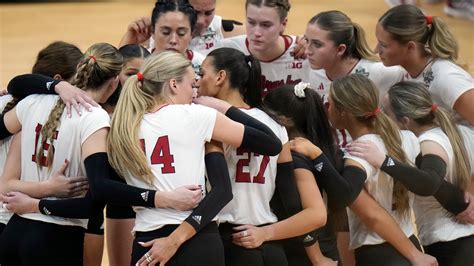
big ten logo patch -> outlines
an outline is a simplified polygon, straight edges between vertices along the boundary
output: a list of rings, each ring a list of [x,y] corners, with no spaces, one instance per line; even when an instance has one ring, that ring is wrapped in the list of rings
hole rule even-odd
[[[287,63],[285,68],[288,69],[302,69],[303,67],[303,62],[299,60],[294,60],[296,61],[290,62]]]

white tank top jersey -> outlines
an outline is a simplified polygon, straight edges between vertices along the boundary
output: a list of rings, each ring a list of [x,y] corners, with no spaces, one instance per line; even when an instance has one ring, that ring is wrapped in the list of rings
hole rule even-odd
[[[417,77],[411,77],[407,72],[403,80],[415,81],[423,83],[426,85],[431,95],[434,102],[440,106],[452,112],[457,122],[470,127],[474,130],[474,125],[469,125],[469,123],[461,118],[453,109],[456,100],[464,93],[470,90],[474,89],[474,80],[472,76],[458,65],[449,60],[443,59],[433,59]],[[474,132],[472,136],[474,137]]]
[[[224,145],[224,150],[231,180],[233,195],[232,201],[228,203],[218,215],[219,223],[228,222],[234,224],[244,224],[259,225],[276,222],[277,218],[271,209],[269,204],[275,190],[275,182],[277,171],[277,164],[278,156],[266,156],[260,155],[232,147],[228,145]],[[247,114],[263,123],[269,127],[281,141],[283,145],[288,142],[288,136],[285,128],[277,123],[264,112],[256,108],[249,109],[239,109]]]
[[[380,97],[386,94],[389,88],[396,83],[402,80],[406,71],[402,68],[398,66],[386,67],[380,62],[372,61],[364,59],[360,59],[358,63],[352,68],[349,74],[362,74],[369,78],[375,85],[379,92]],[[319,93],[324,103],[327,104],[327,99],[332,81],[323,69],[311,70],[310,74],[310,78],[312,86],[312,89]],[[337,140],[340,148],[344,149],[346,145],[352,141],[352,140],[349,134],[346,130],[334,130],[337,134]]]
[[[292,36],[284,35],[285,45],[285,51],[278,57],[271,61],[260,61],[262,74],[263,97],[270,91],[280,86],[287,84],[296,84],[300,82],[310,82],[309,76],[310,66],[309,62],[306,60],[296,60],[290,53],[296,45],[295,42],[296,37]],[[242,35],[225,39],[221,41],[222,47],[227,47],[236,49],[247,55],[250,54],[248,41],[246,35]]]
[[[363,159],[346,154],[343,158],[347,159],[351,159],[362,165],[367,175],[365,186],[366,191],[389,213],[405,234],[408,237],[414,234],[414,226],[410,216],[411,211],[407,211],[403,216],[397,213],[392,207],[394,202],[393,197],[393,191],[394,183],[392,177],[379,169],[376,169]],[[347,208],[350,237],[350,249],[354,249],[366,245],[374,245],[386,242],[383,238],[368,228],[357,215]],[[408,131],[401,131],[402,147],[409,161],[414,164],[416,157],[420,151],[418,140],[414,134]],[[383,142],[379,135],[373,134],[367,134],[358,138],[358,140],[369,140],[376,144],[379,149],[386,153],[387,151]],[[410,209],[413,204],[414,195],[409,191],[409,197]]]
[[[134,186],[162,191],[170,191],[185,185],[200,185],[205,188],[205,143],[211,140],[217,114],[216,110],[203,106],[193,104],[185,105],[173,105],[164,106],[154,113],[146,113],[141,122],[139,133],[140,140],[145,152],[147,162],[155,178],[152,186],[141,179],[129,175],[125,176],[127,183]],[[175,209],[134,207],[136,214],[136,221],[133,231],[145,232],[155,230],[169,224],[180,224],[190,215],[192,211],[179,211]]]
[[[421,242],[424,246],[439,242],[446,242],[474,234],[474,225],[470,224],[465,224],[457,222],[454,215],[443,208],[433,196],[425,197],[415,196],[414,209],[416,219],[416,223],[419,231],[419,237]],[[446,134],[438,127],[426,131],[419,136],[419,142],[432,141],[440,145],[447,154],[448,156],[447,173],[444,180],[457,185],[457,179],[454,173],[453,150],[450,142]],[[471,159],[471,167],[472,169],[474,166],[472,163],[472,156]],[[471,176],[474,171],[471,169]]]
[[[198,52],[205,56],[210,52],[217,47],[219,43],[224,37],[222,27],[222,17],[215,15],[211,23],[207,29],[200,35],[193,38],[190,43],[188,47],[190,49]]]
[[[39,167],[36,161],[37,142],[42,140],[40,132],[42,127],[46,122],[59,97],[55,95],[31,95],[19,102],[16,108],[17,115],[22,127],[21,152],[21,180],[31,182],[42,182],[47,180],[52,172],[56,170],[63,164],[66,159],[70,162],[65,172],[64,176],[85,176],[86,172],[81,157],[81,147],[88,137],[100,129],[110,127],[110,121],[109,116],[106,111],[99,107],[93,107],[91,112],[84,111],[80,117],[74,110],[72,113],[72,118],[68,118],[64,110],[61,116],[60,123],[56,132],[56,138],[53,144],[55,153],[50,173],[47,166]],[[71,219],[34,213],[30,214],[21,215],[22,217],[54,224],[80,226],[86,228],[87,224],[87,219]],[[45,150],[43,159],[46,159],[47,153]]]
[[[9,137],[3,140],[0,140],[0,170],[3,174],[4,166],[6,161],[9,148],[11,141],[11,137]],[[3,208],[3,206],[0,206],[0,223],[7,224],[12,215],[9,211]],[[0,113],[3,112],[4,107],[5,109],[6,104],[10,102],[13,98],[11,95],[0,96]]]

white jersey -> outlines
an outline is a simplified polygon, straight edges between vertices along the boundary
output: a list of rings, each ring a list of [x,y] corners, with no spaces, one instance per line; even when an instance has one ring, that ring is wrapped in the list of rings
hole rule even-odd
[[[470,90],[474,89],[474,79],[470,74],[450,60],[442,59],[436,59],[431,61],[417,77],[412,77],[407,73],[405,76],[405,80],[421,82],[425,84],[430,92],[431,95],[434,102],[445,109],[452,111],[454,116],[458,122],[474,129],[474,125],[469,125],[469,123],[461,118],[453,109],[455,102],[461,95]]]
[[[154,176],[153,186],[146,183],[142,180],[129,175],[125,176],[127,183],[134,186],[162,191],[171,191],[181,186],[194,184],[205,187],[205,143],[211,140],[217,113],[216,110],[203,106],[192,104],[187,105],[165,105],[155,112],[145,114],[141,122],[139,136],[145,151],[147,161]],[[136,214],[135,225],[133,231],[145,232],[158,229],[168,224],[180,224],[190,215],[192,211],[180,211],[169,208],[156,208],[134,207]]]
[[[363,74],[373,82],[378,90],[380,98],[387,93],[388,89],[396,83],[402,80],[406,71],[402,68],[398,66],[388,67],[384,66],[381,62],[372,61],[365,59],[360,59],[358,63],[353,68],[348,74]],[[310,77],[313,91],[314,89],[320,95],[324,103],[326,104],[332,81],[323,69],[311,70]],[[336,130],[338,145],[343,148],[352,141],[352,140],[349,134],[346,130]]]
[[[188,47],[191,50],[199,52],[205,56],[219,45],[219,42],[224,38],[222,26],[222,17],[215,15],[211,23],[207,29],[200,35],[193,38],[190,43]]]
[[[191,63],[193,69],[196,75],[199,75],[200,71],[200,67],[205,58],[205,56],[195,51],[187,49],[186,52],[186,57]],[[155,51],[155,48],[151,48],[153,49],[149,49],[150,53],[152,53],[152,55]]]
[[[276,222],[277,218],[270,208],[270,202],[275,190],[275,183],[277,171],[277,164],[278,156],[265,156],[232,147],[228,145],[224,145],[224,150],[232,186],[233,198],[221,211],[218,216],[220,223],[227,222],[234,224],[244,224],[259,225]],[[288,142],[288,136],[285,128],[277,123],[264,112],[256,108],[250,109],[239,109],[247,114],[263,123],[269,127],[281,141],[283,145]]]
[[[349,155],[345,155],[345,159],[351,159],[362,165],[367,175],[365,186],[366,190],[378,203],[382,207],[389,213],[407,237],[411,236],[414,232],[414,228],[409,210],[404,217],[392,209],[394,201],[393,196],[394,181],[389,175],[379,169],[376,169],[363,159]],[[347,207],[349,225],[350,239],[350,249],[354,249],[364,245],[374,245],[386,242],[384,239],[367,227],[359,217]],[[420,151],[419,143],[415,135],[408,131],[401,131],[402,144],[402,148],[405,152],[407,159],[413,163]],[[387,152],[384,144],[379,135],[373,134],[367,134],[358,138],[358,140],[369,140],[376,144],[377,147],[385,153]],[[410,191],[409,196],[410,207],[412,207],[414,196]]]
[[[260,61],[262,76],[263,96],[273,89],[286,84],[296,84],[300,82],[310,82],[309,76],[310,66],[309,62],[306,60],[296,60],[290,53],[296,45],[294,36],[283,35],[285,43],[285,50],[281,55],[273,60],[267,62],[265,61]],[[250,54],[248,41],[246,35],[241,35],[234,37],[225,39],[220,42],[222,46],[236,49],[247,55]]]
[[[11,137],[9,137],[3,140],[0,140],[0,170],[3,174],[4,166],[6,161],[9,148],[11,141]],[[0,206],[0,223],[7,224],[9,220],[12,215],[9,211],[3,208],[3,206]],[[7,103],[8,103],[14,98],[10,95],[0,96],[0,114],[4,109]]]
[[[67,117],[66,111],[62,113],[53,144],[55,151],[53,162],[51,167],[52,171],[57,170],[67,158],[69,165],[65,172],[64,176],[85,176],[86,172],[81,157],[81,147],[88,137],[100,129],[110,127],[110,120],[106,111],[99,107],[93,107],[91,112],[85,111],[80,117],[76,112],[72,112],[72,118]],[[21,180],[29,182],[42,182],[47,181],[51,173],[46,166],[38,166],[36,159],[37,142],[42,139],[40,132],[42,127],[46,122],[59,97],[55,95],[31,95],[19,102],[16,108],[17,115],[22,127],[21,152]],[[87,224],[87,219],[73,219],[44,215],[40,213],[20,215],[24,218],[62,225],[69,225],[80,226],[86,228]],[[47,156],[46,150],[44,155]],[[57,199],[52,197],[49,199]]]
[[[205,58],[205,56],[199,53],[192,50],[188,50],[186,51],[187,59],[191,61],[192,67],[194,71],[196,76],[198,76],[200,72],[200,68]]]
[[[424,246],[439,242],[446,242],[474,234],[474,225],[470,224],[465,224],[457,222],[455,216],[442,207],[438,201],[433,196],[425,197],[415,196],[414,210],[419,233],[419,237],[421,242]],[[453,184],[457,184],[457,179],[454,173],[453,150],[450,142],[446,134],[438,127],[429,130],[421,134],[418,139],[421,144],[424,141],[432,141],[440,145],[447,154],[448,156],[447,170],[445,180]],[[473,168],[472,158],[470,156],[471,168]]]

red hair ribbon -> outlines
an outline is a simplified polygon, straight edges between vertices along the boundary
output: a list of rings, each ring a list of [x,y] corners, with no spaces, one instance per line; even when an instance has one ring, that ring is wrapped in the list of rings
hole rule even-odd
[[[94,62],[96,62],[96,57],[94,55],[90,55],[89,58],[93,59]]]
[[[381,113],[381,109],[382,108],[378,107],[372,112],[370,112],[365,115],[366,118],[370,118],[375,117],[380,111]]]
[[[434,104],[432,104],[431,108],[431,112],[434,113],[435,113],[438,108],[438,105]]]
[[[143,82],[144,78],[143,74],[140,72],[139,72],[136,74],[137,76],[138,81]]]
[[[433,17],[431,16],[425,16],[426,21],[428,25],[431,25],[433,22]]]

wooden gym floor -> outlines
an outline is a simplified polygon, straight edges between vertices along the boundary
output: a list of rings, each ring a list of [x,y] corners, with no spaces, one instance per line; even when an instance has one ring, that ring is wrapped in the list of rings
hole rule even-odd
[[[0,4],[0,88],[6,88],[8,81],[16,75],[30,72],[36,56],[37,52],[51,42],[57,40],[62,40],[76,44],[84,51],[92,44],[98,42],[106,42],[117,45],[129,22],[138,17],[151,15],[154,0],[121,0],[121,1],[47,3],[16,3]],[[319,12],[327,10],[341,10],[351,17],[353,21],[359,23],[365,28],[369,42],[374,48],[376,42],[374,34],[375,25],[378,19],[388,8],[383,0],[290,0],[292,4],[286,32],[292,34],[303,34],[307,23],[311,17]],[[474,73],[474,22],[446,17],[442,11],[443,4],[430,5],[421,3],[421,7],[430,15],[442,16],[451,28],[460,44],[460,59],[458,63],[469,69],[470,73]],[[224,17],[244,21],[244,0],[219,0],[216,9],[216,13]],[[105,251],[103,265],[109,265]]]

